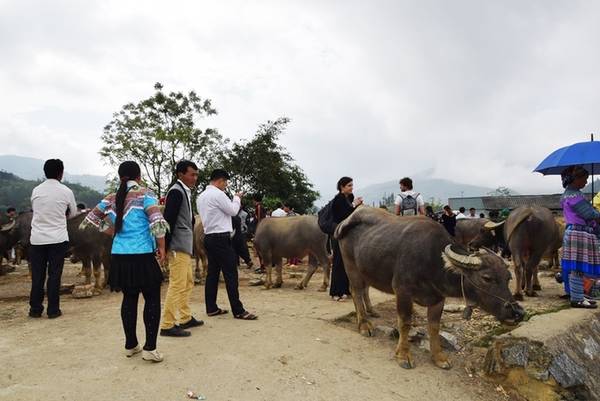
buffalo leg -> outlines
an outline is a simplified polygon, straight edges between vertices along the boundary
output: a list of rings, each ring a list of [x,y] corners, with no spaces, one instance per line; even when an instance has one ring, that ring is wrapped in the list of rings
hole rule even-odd
[[[375,317],[376,318],[380,316],[374,309],[370,299],[369,291],[369,287],[366,287],[364,291],[364,301],[367,315],[371,317]]]
[[[81,258],[82,264],[83,265],[82,269],[84,273],[85,277],[85,284],[91,284],[92,268],[92,263],[91,258],[87,255],[85,255],[85,256]]]
[[[428,329],[430,341],[430,350],[434,364],[438,367],[444,369],[448,369],[451,367],[446,354],[442,351],[439,333],[440,329],[440,323],[444,304],[444,300],[439,303],[428,307],[427,313],[428,321]]]
[[[265,284],[264,284],[266,289],[270,289],[273,287],[272,274],[272,266],[271,255],[266,253],[263,257],[262,262],[263,262],[266,269],[266,275]]]
[[[537,278],[537,267],[532,266],[531,259],[526,265],[524,270],[525,276],[525,294],[530,297],[536,297],[537,295],[534,289],[534,283]],[[538,284],[539,287],[539,281]]]
[[[316,265],[312,263],[310,263],[306,273],[303,279],[295,288],[299,290],[305,289],[307,287],[310,280],[317,269]]]
[[[539,291],[542,289],[539,281],[538,272],[538,266],[536,265],[537,266],[533,267],[532,272],[533,278],[532,276],[533,283],[532,287],[533,291]]]
[[[322,266],[323,270],[324,277],[323,278],[323,282],[320,288],[319,287],[319,291],[323,292],[326,291],[329,286],[330,282],[331,263],[330,262],[329,258],[325,255],[323,257],[319,258],[319,264]]]
[[[279,258],[275,264],[276,270],[276,280],[273,286],[275,288],[281,288],[283,283],[283,277],[282,272],[283,268],[282,263],[283,263],[282,258]]]
[[[515,300],[519,301],[523,301],[523,296],[522,291],[524,284],[524,275],[523,266],[521,258],[514,256],[513,261],[514,259],[515,278],[516,284],[515,282],[516,288],[514,294]]]
[[[396,297],[396,306],[398,317],[398,325],[400,336],[395,353],[397,360],[401,367],[408,369],[413,368],[415,365],[410,351],[409,336],[409,332],[411,327],[413,310],[412,299],[411,297],[402,293],[399,289],[395,289]]]
[[[364,299],[364,294],[367,287],[363,286],[359,287],[352,285],[351,288],[352,293],[352,297],[354,304],[356,312],[357,318],[358,329],[361,335],[369,337],[373,335],[374,328],[372,324],[367,320]]]
[[[94,255],[93,259],[92,260],[93,268],[93,272],[95,280],[95,289],[101,291],[103,287],[103,285],[101,277],[101,271],[102,267],[101,256],[99,255]]]

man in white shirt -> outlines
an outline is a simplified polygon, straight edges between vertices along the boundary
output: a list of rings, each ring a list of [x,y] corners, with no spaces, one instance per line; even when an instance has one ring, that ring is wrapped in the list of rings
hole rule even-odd
[[[77,215],[77,208],[73,192],[60,182],[63,176],[64,166],[60,159],[50,159],[45,162],[44,169],[46,180],[33,189],[31,199],[33,213],[30,240],[31,245],[29,254],[31,263],[32,286],[30,296],[30,306],[29,317],[40,318],[43,312],[44,288],[44,283],[47,274],[46,290],[48,301],[47,314],[48,318],[55,318],[61,316],[59,292],[65,255],[68,249],[67,218]]]
[[[287,216],[287,212],[283,209],[283,205],[281,204],[279,204],[278,208],[274,210],[271,214],[271,217],[285,217]]]
[[[241,204],[242,193],[236,193],[231,201],[224,192],[228,185],[229,175],[225,170],[217,169],[211,173],[210,183],[197,199],[197,207],[204,229],[205,236],[204,243],[208,260],[208,266],[205,287],[205,303],[208,316],[215,316],[227,313],[227,310],[221,309],[217,306],[217,294],[220,274],[222,271],[232,312],[235,318],[246,320],[256,320],[257,316],[245,310],[239,298],[238,284],[237,255],[233,249],[231,235],[233,231],[232,222],[232,217],[238,214]]]
[[[413,183],[412,179],[406,177],[399,180],[401,192],[396,198],[395,203],[395,214],[404,216],[417,215],[425,215],[425,205],[423,197],[420,193],[415,192],[413,189]]]
[[[476,209],[474,208],[470,208],[469,211],[469,215],[466,217],[470,219],[476,219],[480,217],[476,215]]]
[[[459,209],[459,213],[456,216],[456,220],[458,220],[467,219],[467,215],[466,217],[465,212],[466,211],[464,207],[460,207]]]

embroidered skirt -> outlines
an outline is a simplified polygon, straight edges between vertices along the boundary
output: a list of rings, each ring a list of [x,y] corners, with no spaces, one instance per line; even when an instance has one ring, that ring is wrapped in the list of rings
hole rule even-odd
[[[111,258],[111,264],[108,283],[112,291],[119,291],[124,288],[147,288],[161,285],[163,278],[162,271],[154,254],[149,252],[146,254],[113,254]]]
[[[561,264],[565,290],[569,294],[569,274],[573,271],[581,273],[585,276],[592,277],[596,277],[600,276],[600,241],[596,235],[588,230],[584,230],[577,228],[570,227],[566,229],[563,240],[562,257]]]

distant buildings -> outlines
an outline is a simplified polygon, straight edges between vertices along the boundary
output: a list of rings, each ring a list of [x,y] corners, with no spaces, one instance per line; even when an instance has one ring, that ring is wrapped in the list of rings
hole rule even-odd
[[[501,210],[507,208],[511,210],[523,205],[536,205],[545,207],[558,214],[562,215],[562,209],[560,205],[560,198],[562,194],[552,194],[548,195],[525,195],[493,196],[470,197],[460,198],[448,198],[448,204],[454,210],[458,210],[461,206],[468,210],[475,207],[477,214],[482,213],[488,214],[491,210]],[[586,193],[586,197],[591,201],[591,195]]]

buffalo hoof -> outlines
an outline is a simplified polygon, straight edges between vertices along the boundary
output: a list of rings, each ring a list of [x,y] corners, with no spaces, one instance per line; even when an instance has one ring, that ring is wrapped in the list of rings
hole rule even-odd
[[[447,370],[451,368],[451,365],[446,355],[442,353],[440,355],[433,357],[433,361],[435,365],[439,368]]]
[[[463,319],[468,321],[471,320],[472,315],[473,311],[473,307],[468,305],[467,305],[463,311],[462,314]]]
[[[514,299],[517,301],[523,301],[524,299],[523,294],[521,293],[515,293],[514,295]]]
[[[373,336],[374,329],[372,324],[368,321],[365,321],[359,324],[359,330],[360,334],[366,337],[370,337]]]
[[[538,284],[534,284],[532,287],[533,290],[537,291],[541,291],[542,289],[540,285]]]
[[[319,287],[318,291],[321,292],[325,292],[327,290],[328,286],[324,285],[320,286],[322,287]]]
[[[273,288],[280,288],[282,287],[282,283],[280,282],[276,282],[275,284],[274,282]]]
[[[373,310],[371,311],[367,311],[367,315],[374,318],[379,318],[380,316],[381,315],[377,312]]]
[[[537,297],[538,295],[535,291],[531,290],[533,291],[526,291],[526,295],[529,297]]]
[[[400,366],[405,369],[411,369],[415,367],[415,365],[410,354],[405,357],[398,357],[397,361]]]
[[[273,284],[269,283],[265,283],[264,288],[265,290],[269,290],[269,289],[273,288]]]
[[[305,288],[301,283],[297,285],[293,288],[296,290],[304,290]]]

